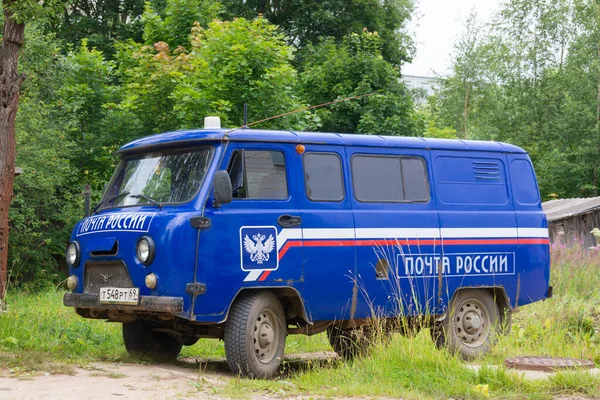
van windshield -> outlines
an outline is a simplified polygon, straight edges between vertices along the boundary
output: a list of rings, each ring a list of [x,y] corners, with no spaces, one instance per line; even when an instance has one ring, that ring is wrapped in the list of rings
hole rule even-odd
[[[174,203],[183,203],[189,201],[197,194],[204,179],[212,158],[212,148],[207,147],[190,151],[178,151],[151,153],[125,158],[119,164],[103,196],[98,208],[152,204],[159,205]]]

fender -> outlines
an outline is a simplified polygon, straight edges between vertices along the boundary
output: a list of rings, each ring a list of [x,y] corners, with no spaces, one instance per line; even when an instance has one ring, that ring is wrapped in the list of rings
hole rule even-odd
[[[473,286],[471,287],[467,286],[458,288],[454,293],[452,297],[453,299],[461,290],[476,289],[483,289],[487,290],[492,294],[497,305],[500,310],[501,323],[505,323],[505,318],[507,318],[503,310],[508,310],[512,311],[508,315],[508,322],[510,325],[511,319],[511,313],[513,312],[517,312],[518,308],[512,308],[510,300],[503,286]],[[442,321],[446,319],[447,315],[447,311],[442,314],[437,316],[434,321]]]
[[[224,319],[218,322],[223,324],[227,321],[231,307],[242,292],[266,290],[274,293],[281,300],[287,319],[290,315],[294,314],[309,325],[313,325],[313,322],[306,312],[304,301],[298,291],[292,287],[270,286],[263,286],[259,287],[241,288],[235,295],[227,308]],[[288,301],[287,307],[284,299]]]

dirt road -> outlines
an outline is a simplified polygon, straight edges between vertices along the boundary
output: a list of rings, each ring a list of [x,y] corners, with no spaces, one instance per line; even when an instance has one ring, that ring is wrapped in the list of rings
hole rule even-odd
[[[83,367],[78,367],[61,365],[54,369],[48,368],[52,373],[19,371],[0,367],[0,399],[15,400],[59,399],[66,400],[141,399],[145,400],[180,399],[204,399],[211,400],[235,397],[251,398],[251,400],[281,398],[301,399],[297,397],[290,397],[283,387],[289,386],[292,393],[294,384],[283,380],[273,391],[232,392],[231,381],[238,378],[232,376],[224,359],[203,360],[187,358],[172,364],[146,364],[92,363]],[[298,354],[286,357],[289,371],[300,368],[308,362],[331,360],[338,357],[334,352]],[[550,373],[530,371],[518,371],[530,379],[547,379]],[[600,369],[589,370],[595,374],[600,374]],[[578,399],[581,397],[565,397],[560,399]],[[472,364],[469,368],[478,369],[479,367]],[[336,400],[348,400],[342,398]]]
[[[212,400],[231,396],[223,392],[229,381],[236,378],[231,375],[225,360],[212,360],[184,359],[174,364],[154,364],[150,365],[103,363],[93,363],[82,368],[76,367],[60,370],[62,374],[40,373],[22,373],[12,370],[0,369],[0,399],[15,400],[34,399],[89,400],[114,399],[141,399],[146,400],[195,398]],[[312,353],[304,355],[294,355],[290,365],[305,363],[307,359],[327,359],[336,357],[335,353]],[[257,393],[251,396],[254,399],[281,397],[287,397],[284,390],[271,393]]]

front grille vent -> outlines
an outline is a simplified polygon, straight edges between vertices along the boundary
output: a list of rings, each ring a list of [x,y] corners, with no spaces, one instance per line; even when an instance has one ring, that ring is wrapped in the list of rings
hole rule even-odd
[[[118,251],[118,241],[115,241],[115,242],[112,248],[108,250],[98,250],[90,251],[91,256],[113,256],[117,255]]]

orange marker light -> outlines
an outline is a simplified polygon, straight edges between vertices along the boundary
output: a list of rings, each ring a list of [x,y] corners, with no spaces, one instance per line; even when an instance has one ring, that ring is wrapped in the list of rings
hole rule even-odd
[[[305,146],[300,144],[296,146],[296,152],[301,155],[302,154],[305,152]]]

